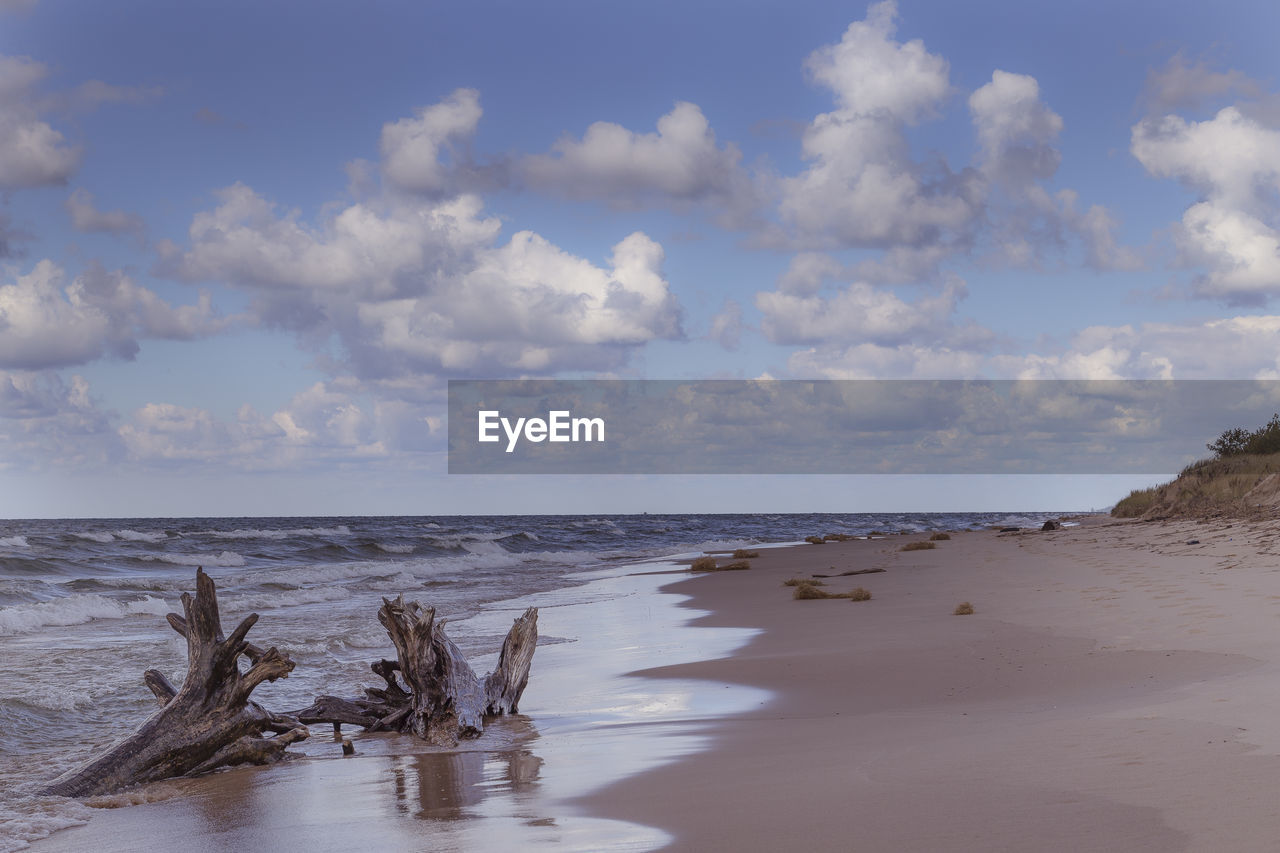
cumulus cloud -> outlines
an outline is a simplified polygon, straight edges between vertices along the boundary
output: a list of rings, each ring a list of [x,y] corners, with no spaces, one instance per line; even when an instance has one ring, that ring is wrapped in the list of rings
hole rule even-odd
[[[1237,107],[1226,107],[1211,118],[1197,123],[1175,115],[1141,121],[1132,128],[1131,151],[1152,176],[1177,179],[1203,197],[1187,209],[1173,235],[1183,264],[1199,270],[1191,285],[1196,294],[1236,302],[1260,302],[1280,292],[1280,224],[1275,197],[1280,188],[1280,132],[1246,115]]]
[[[907,302],[890,291],[861,282],[854,282],[827,297],[819,295],[804,296],[781,292],[763,292],[757,295],[756,304],[764,316],[762,328],[769,339],[778,344],[804,344],[833,339],[853,340],[884,344],[894,344],[924,337],[935,337],[945,328],[958,302],[967,293],[962,282],[952,281],[945,285],[940,293]]]
[[[81,188],[74,191],[65,203],[73,228],[83,233],[108,233],[120,235],[131,235],[140,239],[144,232],[144,224],[140,216],[120,210],[106,211],[98,210],[94,205],[94,197],[87,191]]]
[[[986,205],[987,233],[1000,260],[1019,266],[1035,266],[1048,249],[1061,250],[1073,239],[1080,244],[1086,265],[1096,269],[1137,269],[1143,264],[1138,252],[1121,245],[1114,235],[1119,223],[1105,207],[1095,204],[1082,212],[1077,209],[1077,193],[1066,189],[1051,193],[1046,184],[1055,175],[1062,159],[1055,142],[1065,126],[1062,118],[1042,101],[1038,80],[1031,76],[995,70],[990,81],[969,97],[969,108],[980,146],[980,171],[991,186]]]
[[[788,364],[792,376],[811,378],[953,378],[1034,379],[1169,379],[1280,378],[1280,355],[1273,344],[1280,331],[1280,316],[1240,316],[1199,322],[1134,324],[1089,327],[1075,334],[1061,349],[1037,352],[1001,353],[967,346],[920,342],[895,345],[864,343],[844,347],[828,343],[794,352]]]
[[[175,307],[127,276],[93,265],[69,283],[64,269],[46,259],[10,284],[0,285],[0,368],[33,370],[82,364],[105,356],[132,359],[139,349],[139,337],[188,339],[218,331],[228,322],[214,313],[208,294],[202,293],[197,304]]]
[[[1162,67],[1149,70],[1143,89],[1142,100],[1152,114],[1158,115],[1185,110],[1197,110],[1207,103],[1231,94],[1255,97],[1263,93],[1262,86],[1238,70],[1214,71],[1203,58],[1192,63],[1181,50]]]
[[[457,189],[457,169],[467,163],[459,148],[472,137],[482,115],[478,91],[462,87],[437,104],[416,109],[414,116],[385,124],[382,129],[380,143],[381,166],[384,176],[392,185],[406,191],[431,196],[445,195]]]
[[[871,6],[864,20],[851,23],[839,43],[815,50],[805,61],[810,80],[832,92],[835,110],[816,116],[804,132],[801,152],[808,165],[800,174],[774,179],[780,223],[757,231],[756,244],[806,250],[881,249],[880,257],[860,261],[859,275],[867,281],[897,284],[936,279],[942,263],[958,254],[975,252],[983,263],[1038,267],[1045,258],[1078,251],[1088,265],[1098,269],[1132,269],[1141,265],[1141,255],[1119,243],[1117,218],[1100,204],[1081,209],[1074,191],[1050,189],[1062,157],[1057,145],[1065,121],[1045,103],[1035,77],[999,70],[967,98],[978,149],[973,164],[955,169],[939,155],[926,163],[913,159],[908,134],[912,127],[939,116],[953,93],[946,58],[929,52],[921,40],[901,41],[896,37],[896,4],[890,0]]]
[[[535,188],[580,200],[602,200],[622,209],[654,204],[686,205],[703,202],[729,208],[749,207],[753,193],[750,180],[740,167],[741,153],[733,143],[720,147],[708,121],[696,103],[678,102],[673,109],[658,120],[656,133],[637,133],[611,122],[596,122],[589,127],[580,141],[566,136],[554,145],[551,154],[524,157],[521,167],[524,179]]]
[[[608,369],[624,361],[628,349],[653,339],[681,337],[679,308],[662,273],[664,253],[660,245],[638,231],[615,245],[607,268],[566,252],[533,232],[521,231],[499,245],[500,222],[482,216],[481,200],[469,194],[435,202],[394,200],[347,206],[313,229],[302,222],[296,210],[277,215],[274,206],[241,184],[220,192],[221,205],[195,217],[189,232],[190,248],[162,245],[160,270],[187,279],[225,282],[252,292],[259,318],[324,338],[337,333],[349,353],[346,368],[369,380],[410,373],[520,371],[544,373],[562,369]]]
[[[441,405],[426,406],[392,398],[370,403],[358,392],[343,389],[340,382],[316,384],[298,393],[282,408],[266,417],[247,404],[241,407],[233,419],[222,419],[205,409],[150,402],[131,413],[127,421],[117,429],[121,444],[133,461],[150,465],[231,464],[247,470],[283,469],[324,460],[334,464],[367,462],[388,457],[393,451],[405,449],[443,449],[443,420],[428,413]]]
[[[712,319],[709,336],[713,340],[720,344],[725,350],[737,350],[740,344],[743,327],[743,313],[741,304],[731,299],[726,299],[722,309]]]
[[[67,381],[51,371],[0,371],[0,470],[50,460],[57,466],[80,467],[101,464],[122,455],[122,447],[112,424],[112,413],[100,408],[91,396],[89,383],[77,374]]]
[[[1041,101],[1038,82],[1031,76],[995,70],[991,81],[978,89],[969,97],[969,106],[982,151],[984,170],[996,180],[1019,187],[1054,176],[1062,157],[1053,144],[1063,128],[1063,119]]]
[[[81,147],[69,145],[64,136],[40,118],[35,88],[48,74],[43,64],[25,57],[0,56],[0,189],[14,189],[63,184],[78,166],[82,155]]]
[[[896,42],[896,4],[888,0],[870,7],[866,20],[852,23],[838,43],[813,52],[805,64],[812,79],[832,91],[837,109],[816,117],[805,132],[801,151],[809,166],[802,174],[780,180],[781,199],[779,210],[784,221],[794,229],[798,243],[821,247],[864,247],[915,246],[957,239],[974,217],[980,202],[970,176],[946,172],[928,179],[924,168],[910,159],[904,127],[934,116],[951,89],[947,61],[927,51],[921,41]]]

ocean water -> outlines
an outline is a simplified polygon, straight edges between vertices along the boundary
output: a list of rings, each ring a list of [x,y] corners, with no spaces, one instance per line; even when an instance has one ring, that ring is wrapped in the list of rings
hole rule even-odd
[[[156,707],[141,674],[154,666],[180,685],[186,666],[185,642],[165,624],[164,613],[181,612],[180,595],[194,588],[195,566],[203,566],[216,583],[226,631],[251,611],[262,615],[248,638],[262,646],[276,645],[298,664],[289,678],[260,686],[253,697],[274,711],[303,707],[317,694],[354,695],[372,679],[367,664],[392,650],[375,614],[383,596],[415,598],[450,620],[450,635],[470,657],[494,653],[502,644],[502,621],[482,617],[506,600],[575,587],[606,570],[626,573],[632,565],[671,556],[770,543],[796,542],[811,534],[947,530],[1000,525],[1037,526],[1052,513],[693,515],[139,519],[0,520],[0,654],[6,676],[0,680],[0,851],[18,850],[58,829],[84,822],[91,811],[81,803],[35,795],[36,788],[131,732]],[[544,644],[573,640],[543,635]]]

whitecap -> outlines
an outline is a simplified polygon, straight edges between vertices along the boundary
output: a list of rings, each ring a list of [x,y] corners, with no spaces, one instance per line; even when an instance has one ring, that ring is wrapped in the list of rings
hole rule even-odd
[[[81,624],[97,619],[119,619],[130,615],[145,614],[164,615],[172,609],[164,600],[148,596],[136,601],[121,601],[93,594],[76,594],[33,604],[22,604],[0,609],[0,636],[35,632],[44,627],[57,627]]]
[[[15,536],[0,538],[0,546],[11,547],[21,547],[23,548],[30,547],[26,537],[19,535]]]
[[[287,529],[255,529],[251,528],[237,529],[225,531],[215,530],[198,531],[189,535],[195,535],[226,539],[274,539],[281,540],[289,538],[305,537],[344,536],[352,535],[349,527],[345,525],[333,527],[299,528]]]
[[[245,560],[243,556],[235,552],[229,551],[223,551],[218,554],[207,553],[201,554],[167,553],[155,555],[144,555],[139,559],[152,562],[163,562],[176,565],[189,566],[239,567],[245,565]]]
[[[126,529],[116,531],[115,536],[123,540],[130,541],[136,541],[154,543],[168,538],[168,534],[163,532],[143,532]]]

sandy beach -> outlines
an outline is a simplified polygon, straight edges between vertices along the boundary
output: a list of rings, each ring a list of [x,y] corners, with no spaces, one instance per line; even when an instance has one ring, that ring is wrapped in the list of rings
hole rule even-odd
[[[1113,523],[1094,516],[1078,527],[1049,532],[958,531],[931,550],[901,551],[923,534],[761,550],[749,570],[689,575],[677,565],[637,575],[613,572],[543,612],[551,634],[578,640],[540,647],[524,711],[460,756],[405,752],[404,738],[358,735],[355,760],[327,760],[335,747],[317,735],[305,747],[311,760],[175,783],[179,797],[100,812],[90,823],[33,844],[33,850],[160,850],[179,838],[194,851],[256,846],[274,849],[416,849],[428,840],[439,849],[488,850],[523,844],[563,849],[781,850],[1267,850],[1280,832],[1280,808],[1268,792],[1280,783],[1280,726],[1273,721],[1280,692],[1280,563],[1275,525],[1220,522]],[[869,589],[872,600],[793,600],[785,579],[876,568],[884,572],[826,579],[826,590]],[[973,603],[973,615],[952,615],[961,600]]]
[[[589,800],[601,813],[668,828],[678,850],[1269,850],[1280,831],[1280,810],[1269,792],[1280,784],[1280,727],[1274,721],[1280,682],[1280,572],[1275,525],[1188,522],[1119,524],[1092,518],[1080,527],[1045,533],[959,532],[933,550],[900,552],[906,537],[763,551],[750,571],[710,574],[678,583],[690,607],[712,610],[698,625],[750,625],[764,631],[731,658],[640,673],[655,677],[686,676],[766,687],[776,697],[764,707],[707,725],[714,733],[710,750],[603,790]],[[885,573],[826,580],[828,590],[867,587],[873,600],[792,601],[784,578],[878,567]],[[964,599],[976,607],[971,616],[951,615]]]

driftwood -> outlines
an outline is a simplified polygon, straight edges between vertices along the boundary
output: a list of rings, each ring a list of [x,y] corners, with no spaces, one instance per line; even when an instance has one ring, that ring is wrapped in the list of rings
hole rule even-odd
[[[350,699],[320,695],[310,707],[289,713],[304,723],[332,723],[337,731],[342,724],[358,725],[372,731],[411,732],[438,746],[454,746],[460,738],[477,737],[483,732],[485,717],[517,712],[519,700],[527,684],[532,656],[537,642],[537,608],[529,608],[515,621],[505,640],[496,669],[480,680],[457,646],[444,633],[444,620],[437,620],[435,608],[423,608],[415,601],[405,602],[402,595],[393,601],[386,598],[377,615],[397,650],[397,660],[378,660],[370,667],[385,683],[385,687],[365,688],[365,696]]]
[[[884,568],[871,568],[865,569],[847,571],[834,575],[813,573],[813,577],[821,578],[842,577],[875,573],[882,573],[886,571]]]
[[[258,684],[287,676],[295,664],[274,647],[264,651],[244,638],[259,616],[251,613],[225,639],[222,632],[214,582],[201,568],[196,571],[196,595],[182,594],[184,617],[171,612],[166,618],[171,626],[188,641],[188,670],[180,689],[175,689],[159,670],[147,670],[143,679],[161,705],[132,735],[112,746],[105,754],[47,785],[44,793],[78,797],[108,793],[134,784],[203,773],[220,767],[239,764],[266,764],[283,758],[287,745],[307,737],[308,730],[297,718],[268,711],[248,698]],[[238,659],[243,653],[252,665],[241,673]]]

